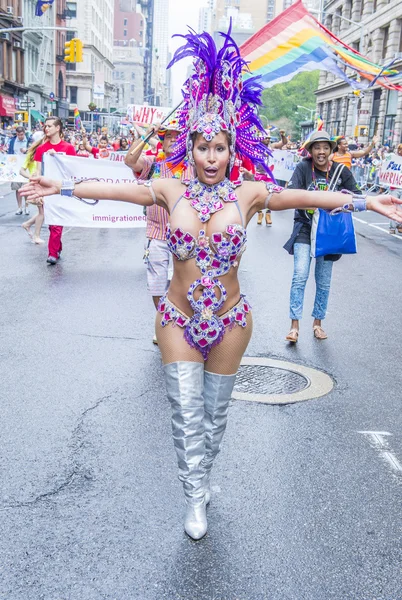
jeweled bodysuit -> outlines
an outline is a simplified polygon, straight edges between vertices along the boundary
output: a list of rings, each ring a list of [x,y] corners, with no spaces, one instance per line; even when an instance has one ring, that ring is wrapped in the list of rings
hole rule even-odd
[[[224,232],[216,232],[207,237],[203,228],[196,237],[180,228],[172,230],[168,223],[166,237],[168,246],[173,255],[180,261],[194,259],[201,276],[192,283],[187,293],[187,298],[194,312],[189,318],[170,302],[166,295],[159,301],[158,310],[162,315],[161,326],[165,326],[171,322],[183,328],[186,341],[193,347],[200,351],[205,361],[211,349],[222,340],[226,327],[240,326],[245,327],[247,323],[246,318],[251,307],[243,295],[235,306],[221,316],[217,315],[226,300],[227,292],[219,278],[227,274],[232,267],[236,267],[240,258],[246,247],[246,230],[242,225],[236,224],[228,225]],[[190,183],[186,182],[187,189],[183,196],[188,199],[203,223],[210,219],[211,214],[223,209],[225,202],[235,202],[242,217],[235,191],[236,184],[226,179],[215,186],[207,186],[196,180]],[[196,300],[195,293],[198,288],[202,288],[202,294]]]

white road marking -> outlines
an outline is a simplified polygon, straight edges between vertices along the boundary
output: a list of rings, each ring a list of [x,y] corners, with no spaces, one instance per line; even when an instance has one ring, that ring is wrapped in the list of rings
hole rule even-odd
[[[388,235],[390,235],[388,229],[389,227],[385,221],[383,224],[385,227],[381,227],[377,226],[380,224],[372,223],[371,223],[360,218],[353,216],[353,219],[359,222],[379,230]],[[402,241],[402,236],[399,236],[395,234],[391,234],[393,238]]]
[[[357,432],[365,436],[368,440],[371,446],[378,452],[381,457],[389,466],[395,474],[400,475],[402,474],[402,465],[396,456],[391,450],[388,442],[385,438],[393,435],[392,433],[383,431],[359,431]]]

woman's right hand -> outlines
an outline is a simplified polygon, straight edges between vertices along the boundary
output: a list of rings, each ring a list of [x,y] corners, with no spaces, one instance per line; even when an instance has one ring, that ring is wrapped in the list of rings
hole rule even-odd
[[[21,194],[26,197],[30,203],[34,203],[42,197],[47,196],[60,194],[62,182],[43,177],[32,177],[28,183],[21,187]]]

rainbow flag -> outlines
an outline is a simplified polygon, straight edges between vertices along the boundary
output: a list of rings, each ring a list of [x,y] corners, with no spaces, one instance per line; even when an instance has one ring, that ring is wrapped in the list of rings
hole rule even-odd
[[[393,84],[390,80],[399,75],[398,71],[373,63],[361,54],[344,43],[327,29],[308,12],[300,0],[298,1],[257,32],[240,47],[241,54],[248,64],[252,76],[260,75],[262,85],[267,88],[279,83],[289,81],[299,72],[319,69],[328,71],[350,84],[355,89],[364,89],[375,83],[387,88],[402,91],[402,85]],[[347,68],[351,68],[357,75],[357,79],[353,79],[346,74]]]
[[[77,109],[79,108],[75,108],[74,111],[74,115],[75,127],[77,131],[82,129],[82,124],[79,110]]]
[[[316,122],[317,127],[317,131],[319,131],[323,130],[324,122],[321,116],[318,116],[317,119],[317,124]]]

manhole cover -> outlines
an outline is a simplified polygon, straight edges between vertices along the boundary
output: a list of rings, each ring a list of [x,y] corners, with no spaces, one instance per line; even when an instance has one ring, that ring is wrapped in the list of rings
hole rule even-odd
[[[241,365],[236,380],[235,388],[236,392],[244,393],[263,394],[289,394],[303,390],[309,386],[309,380],[301,374],[283,369],[275,368],[263,365]]]
[[[241,400],[271,404],[288,404],[322,397],[328,394],[333,388],[334,383],[330,376],[323,372],[313,368],[286,361],[261,357],[243,357],[232,396],[233,400]]]

